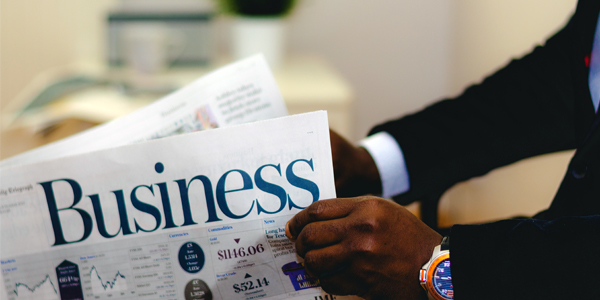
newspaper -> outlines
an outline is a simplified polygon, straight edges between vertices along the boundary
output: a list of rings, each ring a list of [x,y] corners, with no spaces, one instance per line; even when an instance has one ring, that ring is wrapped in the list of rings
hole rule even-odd
[[[315,201],[335,197],[332,163],[326,112],[322,111],[160,139],[25,165],[3,168],[0,173],[0,256],[5,299],[245,299],[342,299],[320,291],[318,280],[307,275],[293,245],[284,235],[285,222],[295,214]]]
[[[1,161],[0,168],[27,163],[38,162],[59,157],[88,152],[183,133],[222,127],[283,116],[287,115],[287,109],[266,61],[262,55],[256,55],[217,70],[154,103],[124,117],[76,135]]]
[[[288,114],[274,80],[262,56],[255,56],[215,71],[177,92],[137,112],[75,136],[0,162],[0,260],[2,269],[0,299],[205,299],[290,299],[325,300],[354,298],[329,295],[320,290],[318,280],[307,275],[293,245],[284,235],[285,222],[294,214],[314,201],[335,197],[326,113],[318,112],[229,127],[236,124],[284,116]],[[201,131],[184,135],[178,133]]]

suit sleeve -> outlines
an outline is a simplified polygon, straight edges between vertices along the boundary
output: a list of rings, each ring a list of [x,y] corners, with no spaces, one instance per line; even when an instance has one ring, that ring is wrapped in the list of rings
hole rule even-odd
[[[547,41],[545,45],[535,48],[533,52],[518,60],[514,60],[478,85],[471,86],[461,95],[453,99],[446,99],[428,107],[417,113],[376,126],[369,134],[386,131],[394,137],[404,153],[410,181],[410,191],[394,199],[401,204],[406,204],[432,193],[444,191],[456,183],[486,173],[495,168],[509,164],[525,158],[546,153],[576,148],[579,140],[576,115],[582,111],[586,112],[584,120],[593,119],[593,109],[587,86],[587,69],[584,62],[585,53],[574,49],[577,37],[573,34],[575,25],[572,18],[568,25]]]
[[[584,217],[565,217],[550,221],[530,219],[522,220],[507,220],[481,225],[456,225],[451,229],[450,250],[452,280],[456,299],[595,299],[599,298],[597,287],[600,280],[600,261],[597,257],[600,246],[600,215]]]

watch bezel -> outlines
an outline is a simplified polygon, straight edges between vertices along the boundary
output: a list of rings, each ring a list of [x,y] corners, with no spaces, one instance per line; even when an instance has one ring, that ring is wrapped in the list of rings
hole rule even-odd
[[[433,277],[434,271],[441,262],[445,260],[450,258],[450,254],[449,251],[445,251],[436,257],[431,263],[428,268],[427,273],[426,283],[427,289],[432,297],[437,300],[448,300],[448,298],[446,298],[439,294],[433,285]]]

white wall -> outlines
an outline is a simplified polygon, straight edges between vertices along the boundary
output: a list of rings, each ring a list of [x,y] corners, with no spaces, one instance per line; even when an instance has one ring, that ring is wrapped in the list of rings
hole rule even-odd
[[[316,52],[330,60],[350,82],[355,89],[357,98],[356,133],[354,139],[364,136],[374,123],[417,109],[448,92],[448,70],[451,52],[450,44],[452,33],[452,5],[450,1],[416,0],[399,1],[395,0],[313,0],[304,2],[292,18],[290,26],[290,50],[298,52]]]
[[[423,0],[308,0],[303,2],[290,20],[290,50],[298,52],[316,52],[328,58],[342,72],[355,88],[357,98],[356,135],[350,138],[357,139],[364,136],[371,127],[381,121],[411,112],[445,96],[456,94],[469,84],[479,81],[482,77],[508,62],[509,58],[521,56],[562,26],[574,8],[576,1],[519,0],[493,1],[464,0],[446,1]]]
[[[62,66],[74,61],[100,59],[104,52],[104,29],[105,11],[115,0],[1,0],[0,5],[0,101],[1,108],[16,95],[38,73],[57,66]]]
[[[356,131],[352,139],[357,139],[365,135],[369,128],[380,121],[413,111],[446,95],[458,93],[467,83],[474,82],[506,62],[510,57],[520,55],[542,40],[562,24],[574,6],[575,1],[520,0],[490,1],[464,0],[447,1],[429,0],[304,0],[289,20],[289,50],[297,53],[308,52],[320,54],[330,60],[354,86],[357,97]],[[104,52],[104,30],[105,11],[118,0],[1,0],[0,5],[1,50],[0,55],[0,106],[4,105],[38,73],[49,68],[77,60],[102,59]],[[224,36],[228,33],[227,29],[218,31]]]
[[[481,78],[507,63],[509,59],[519,57],[531,50],[534,45],[539,45],[564,25],[574,10],[577,0],[550,1],[546,0],[496,0],[490,1],[468,0],[455,0],[453,8],[453,22],[454,27],[452,43],[450,82],[451,93],[455,93],[461,90],[468,84],[480,81]]]

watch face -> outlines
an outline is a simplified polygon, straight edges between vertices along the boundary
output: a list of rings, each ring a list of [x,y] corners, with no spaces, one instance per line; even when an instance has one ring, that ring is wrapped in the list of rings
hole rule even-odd
[[[451,274],[450,269],[450,259],[444,259],[435,267],[434,272],[432,279],[433,286],[438,295],[439,295],[445,299],[454,299],[454,294],[453,290]]]

